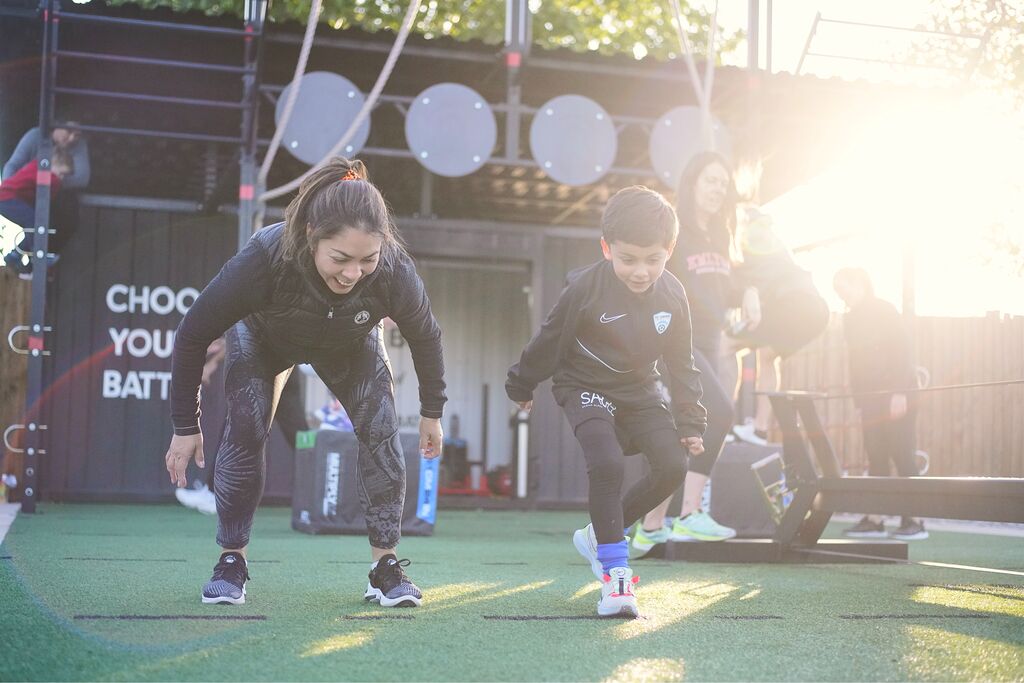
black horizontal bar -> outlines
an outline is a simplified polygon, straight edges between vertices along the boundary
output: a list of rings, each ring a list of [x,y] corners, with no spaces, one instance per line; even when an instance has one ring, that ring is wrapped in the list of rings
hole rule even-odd
[[[237,66],[208,64],[204,63],[184,61],[114,55],[99,53],[72,51],[58,51],[56,56],[68,58],[85,59],[118,63],[124,63],[192,69],[243,74],[248,73],[255,73],[255,69]]]
[[[378,147],[365,147],[359,151],[359,155],[391,158],[416,159],[416,155],[412,151],[405,149]],[[484,162],[489,165],[530,168],[538,168],[538,164],[534,160],[525,158],[519,159],[509,159],[504,157],[492,156]],[[624,175],[645,178],[655,177],[655,172],[650,169],[614,166],[609,168],[605,175]],[[257,141],[258,147],[264,148],[269,146],[270,138],[262,138]]]
[[[403,56],[423,57],[440,59],[450,61],[464,61],[488,64],[493,64],[499,61],[500,52],[487,53],[453,50],[447,48],[412,45],[408,45],[403,48]],[[365,52],[389,53],[392,47],[390,43],[378,43],[326,35],[317,38],[317,45],[336,49],[351,50]],[[288,33],[269,33],[265,36],[267,41],[276,43],[301,45],[302,36]]]
[[[889,30],[911,32],[925,34],[941,35],[950,37],[981,40],[984,36],[975,34],[964,34],[909,27],[885,25],[847,20],[830,19],[822,17],[818,20],[823,23],[831,23]]]
[[[123,99],[184,105],[236,109],[241,109],[245,106],[240,102],[236,102],[167,96],[148,95],[139,93],[126,93],[88,89],[61,87],[56,87],[52,90],[57,93],[117,99]]]
[[[765,392],[755,392],[755,394],[769,396],[779,396],[796,399],[808,398],[825,400],[842,399],[877,396],[886,396],[896,393],[912,393],[916,394],[955,390],[1016,385],[1024,385],[1024,379],[1005,380],[925,387],[902,389],[893,389],[868,391],[842,394],[829,394],[821,392],[797,391]]]
[[[689,84],[689,75],[675,61],[667,63],[654,70],[643,67],[636,67],[602,64],[556,58],[540,57],[535,54],[524,61],[524,67],[562,71],[573,71],[647,80],[661,80]],[[402,52],[403,57],[417,57],[434,58],[449,61],[466,61],[490,64],[500,63],[500,52],[474,52],[416,45],[407,45]],[[382,53],[387,53],[391,48],[390,44],[354,40],[325,35],[317,38],[317,45],[330,48]],[[302,39],[301,35],[268,33],[265,39],[272,42],[299,44]]]
[[[653,126],[657,123],[657,119],[643,117],[623,115],[609,115],[609,119],[616,123],[630,125]],[[418,98],[414,96],[389,95],[383,95],[378,96],[378,106],[384,103],[393,104],[410,105]],[[261,84],[259,87],[261,92],[280,95],[288,85],[267,84]],[[507,113],[511,107],[503,102],[487,103],[489,108],[495,112]],[[534,116],[540,111],[538,108],[520,104],[516,109],[523,114]]]
[[[242,140],[237,137],[222,136],[193,133],[183,133],[142,129],[137,129],[80,124],[75,124],[77,129],[87,132],[92,132],[162,138],[210,142],[219,142],[235,144],[242,144]],[[58,122],[54,127],[61,127]]]
[[[819,491],[813,509],[838,512],[926,517],[980,521],[1024,523],[1024,479],[1000,478],[913,477],[909,478],[887,477],[841,477],[819,479]]]
[[[181,24],[169,22],[145,20],[76,13],[55,12],[55,18],[65,21],[75,21],[110,24],[146,28],[173,30],[185,32],[200,33],[245,37],[249,36],[256,37],[260,35],[259,30],[247,31],[243,29],[235,29],[220,27],[214,27],[191,24]]]
[[[886,64],[892,66],[907,66],[917,68],[924,68],[944,70],[951,70],[955,67],[951,65],[941,65],[918,62],[896,61],[884,59],[854,56],[812,52],[806,52],[806,56],[810,56],[837,59]]]
[[[32,10],[17,8],[0,6],[0,16],[7,16],[33,19],[37,19],[40,13],[36,10]]]

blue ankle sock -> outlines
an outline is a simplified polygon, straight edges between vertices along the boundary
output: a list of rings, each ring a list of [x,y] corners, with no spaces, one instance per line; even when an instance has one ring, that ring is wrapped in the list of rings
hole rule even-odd
[[[597,549],[597,558],[601,562],[604,573],[607,574],[612,568],[629,566],[628,559],[628,543],[624,540],[619,542],[610,544],[598,544]]]

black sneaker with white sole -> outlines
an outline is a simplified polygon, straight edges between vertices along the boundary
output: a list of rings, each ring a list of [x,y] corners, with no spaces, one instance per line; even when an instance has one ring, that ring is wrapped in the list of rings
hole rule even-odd
[[[363,598],[368,601],[376,602],[385,607],[415,607],[420,606],[422,597],[420,590],[405,574],[403,568],[411,564],[408,559],[398,560],[394,554],[389,554],[382,557],[369,573],[369,582]]]
[[[224,552],[215,566],[212,578],[204,587],[202,593],[202,603],[207,604],[244,604],[246,595],[245,584],[249,577],[246,560],[241,554],[234,552]]]
[[[888,535],[882,521],[874,521],[868,516],[864,516],[858,523],[853,526],[846,529],[842,532],[845,536],[852,538],[887,538]]]
[[[906,541],[927,539],[929,535],[922,522],[916,519],[908,517],[903,517],[901,521],[901,525],[895,530],[890,533],[890,537],[894,539]]]

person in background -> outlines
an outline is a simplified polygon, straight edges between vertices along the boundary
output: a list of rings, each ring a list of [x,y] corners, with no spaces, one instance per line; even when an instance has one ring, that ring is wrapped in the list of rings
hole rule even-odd
[[[33,270],[32,261],[29,256],[34,244],[34,235],[32,231],[35,221],[35,205],[38,171],[38,160],[32,159],[0,183],[0,215],[21,228],[25,232],[16,248],[5,254],[5,264],[16,272],[24,279],[30,279]],[[55,148],[51,158],[51,194],[56,195],[63,186],[63,179],[72,175],[75,169],[73,157],[63,148]]]
[[[740,286],[755,287],[759,293],[761,308],[761,322],[753,329],[742,319],[726,338],[730,352],[752,349],[757,353],[757,375],[755,389],[759,392],[775,392],[781,388],[781,361],[801,349],[820,335],[827,327],[830,314],[828,305],[818,292],[809,273],[797,265],[790,252],[774,232],[772,218],[755,207],[746,207],[740,211],[739,243],[742,259],[734,272]],[[758,393],[754,421],[733,427],[733,433],[741,440],[760,445],[766,445],[772,417],[770,401],[766,395]],[[726,364],[732,358],[727,351]]]
[[[908,331],[903,318],[892,304],[876,297],[870,277],[865,270],[858,268],[843,268],[834,275],[834,289],[848,307],[842,322],[847,347],[851,390],[858,395],[854,399],[861,416],[864,445],[868,456],[869,476],[890,476],[890,462],[901,477],[916,476],[915,449],[916,404],[908,390],[916,388],[916,377]],[[845,536],[856,538],[875,538],[888,536],[900,540],[917,540],[927,538],[928,534],[921,521],[908,516],[902,517],[900,526],[888,535],[881,517],[866,514],[858,523],[844,531]]]
[[[66,190],[81,190],[88,186],[91,176],[88,145],[87,141],[75,124],[70,122],[62,127],[54,128],[50,136],[55,149],[63,149],[71,156],[73,172],[63,179],[63,185]],[[0,181],[4,182],[27,164],[37,160],[40,146],[40,129],[36,127],[30,129],[24,134],[10,157],[3,166]]]
[[[735,530],[717,523],[702,506],[703,492],[734,421],[731,386],[728,392],[720,379],[719,364],[728,311],[739,306],[752,329],[757,326],[760,316],[758,292],[753,287],[743,291],[736,288],[732,272],[733,248],[737,194],[733,172],[727,160],[716,152],[703,152],[692,159],[682,173],[677,194],[676,208],[679,220],[679,240],[667,267],[684,285],[691,312],[693,356],[703,389],[702,403],[707,410],[708,424],[703,443],[704,451],[691,457],[681,494],[668,499],[645,516],[633,535],[632,548],[641,554],[666,541],[722,541],[736,536]],[[680,506],[678,515],[666,521],[666,514],[672,504]]]
[[[274,417],[274,422],[280,428],[285,439],[294,454],[297,432],[309,429],[302,400],[299,374],[294,372],[289,377],[282,391],[278,407]],[[193,488],[184,487],[175,489],[175,497],[184,506],[209,515],[216,515],[216,498],[214,492],[216,465],[216,453],[206,469],[205,481],[196,481]],[[202,376],[203,403],[207,405],[223,400],[224,379],[223,374],[217,372],[224,358],[225,342],[223,338],[219,338],[209,346]],[[218,443],[222,437],[225,426],[224,416],[220,416]],[[354,431],[350,422],[348,431]]]

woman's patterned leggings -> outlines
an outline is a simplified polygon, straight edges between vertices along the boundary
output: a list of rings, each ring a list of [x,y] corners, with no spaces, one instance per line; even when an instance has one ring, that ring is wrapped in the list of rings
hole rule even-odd
[[[243,548],[249,543],[254,514],[263,492],[266,472],[265,447],[281,391],[292,370],[292,364],[282,359],[242,321],[226,332],[225,391],[228,407],[225,428],[217,453],[214,489],[218,514],[217,543],[224,548]],[[379,329],[368,335],[360,348],[340,353],[334,362],[313,364],[315,371],[344,406],[352,421],[359,444],[359,489],[371,546],[384,549],[394,548],[399,541],[406,483],[404,458],[399,438],[390,365]]]

